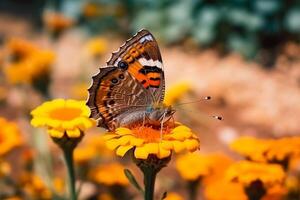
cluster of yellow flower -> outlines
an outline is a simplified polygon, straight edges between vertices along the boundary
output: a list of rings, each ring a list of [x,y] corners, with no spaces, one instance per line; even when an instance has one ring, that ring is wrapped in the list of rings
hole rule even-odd
[[[31,84],[38,79],[42,79],[49,74],[50,68],[54,61],[55,57],[53,51],[39,49],[37,46],[28,41],[22,39],[16,38],[9,39],[4,47],[7,53],[7,63],[4,69],[4,73],[7,79],[11,83],[16,84],[20,84],[27,83]]]

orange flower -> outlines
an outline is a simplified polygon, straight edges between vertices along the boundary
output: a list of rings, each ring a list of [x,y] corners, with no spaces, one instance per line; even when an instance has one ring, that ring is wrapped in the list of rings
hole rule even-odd
[[[6,119],[0,117],[0,128],[1,126],[0,135],[0,156],[2,156],[15,148],[19,146],[23,143],[23,141],[21,137],[21,132],[16,123],[7,121]]]
[[[169,192],[171,193],[168,193],[166,198],[163,200],[184,200],[184,198],[180,195],[174,192]]]
[[[175,127],[166,125],[162,130],[153,128],[149,126],[144,126],[140,125],[129,128],[117,128],[115,132],[105,134],[105,137],[107,146],[111,149],[117,149],[115,153],[119,156],[123,156],[131,149],[133,149],[135,158],[140,159],[147,159],[150,154],[154,155],[160,159],[170,157],[173,151],[177,153],[186,150],[193,152],[199,149],[200,144],[198,138],[188,127],[181,125],[177,124]]]
[[[272,142],[271,140],[267,140],[259,139],[252,137],[241,137],[230,144],[230,148],[236,152],[242,155],[251,160],[255,161],[259,161],[261,162],[266,160],[265,156],[265,152],[267,152],[270,148]]]
[[[52,32],[58,33],[72,26],[74,22],[73,20],[67,17],[61,13],[57,12],[46,12],[43,19],[47,29]]]
[[[238,183],[233,183],[221,178],[222,179],[220,179],[216,181],[208,183],[210,184],[205,185],[204,191],[204,195],[207,200],[248,200],[248,199],[245,193],[242,185]]]
[[[6,44],[6,49],[7,47],[8,52],[13,58],[22,59],[30,55],[38,50],[37,46],[30,42],[26,40],[19,38],[10,38]]]
[[[109,164],[106,164],[99,166],[96,168],[91,170],[89,177],[94,181],[98,183],[110,186],[114,185],[118,185],[125,186],[129,185],[129,183],[124,173],[124,167],[121,165],[117,163],[113,163]]]
[[[212,170],[212,166],[210,165],[210,161],[208,157],[208,156],[196,153],[188,153],[177,158],[176,163],[176,167],[178,171],[182,178],[186,180],[193,181],[197,180],[204,176],[208,175],[211,171]],[[191,166],[195,166],[193,167],[191,169]]]
[[[266,186],[269,187],[276,185],[274,184],[282,183],[285,177],[285,173],[280,165],[274,164],[257,163],[248,161],[240,161],[236,163],[235,163],[229,167],[227,171],[226,176],[229,180],[236,182],[238,182],[246,186],[250,185],[253,182],[259,180]]]

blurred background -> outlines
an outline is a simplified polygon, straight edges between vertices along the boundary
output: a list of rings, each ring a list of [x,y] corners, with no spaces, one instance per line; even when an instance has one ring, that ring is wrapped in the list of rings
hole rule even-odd
[[[15,123],[20,131],[23,143],[18,148],[0,158],[10,165],[12,184],[23,185],[24,189],[5,183],[6,192],[0,190],[0,199],[5,199],[15,194],[15,188],[19,188],[18,194],[23,194],[22,199],[52,199],[65,191],[63,181],[64,173],[59,151],[42,130],[34,130],[30,125],[30,111],[46,100],[58,98],[87,99],[87,89],[91,83],[91,78],[110,57],[111,53],[116,50],[130,37],[142,28],[148,29],[155,37],[159,44],[165,68],[166,86],[169,101],[177,105],[176,119],[192,128],[199,135],[201,142],[201,153],[223,153],[235,160],[241,158],[227,146],[234,140],[245,135],[258,138],[275,138],[300,135],[300,99],[300,0],[228,0],[224,1],[210,0],[164,0],[158,1],[142,0],[0,0],[0,117]],[[164,170],[157,185],[157,191],[168,190],[178,191],[186,199],[186,191],[172,161],[169,168]],[[82,187],[81,191],[82,199],[112,199],[110,192],[112,188],[101,187],[88,179],[85,170],[81,170]],[[91,169],[90,162],[96,162],[95,157],[85,158],[78,156],[78,165],[83,169]],[[89,132],[82,142],[82,148],[86,147],[90,137],[99,135],[105,131],[95,128]],[[103,150],[99,163],[108,163],[120,160]],[[32,169],[31,178],[21,176],[25,167],[29,162]],[[131,196],[127,199],[141,199],[131,186],[125,185]],[[219,121],[214,119],[212,115],[221,115],[225,120]],[[48,191],[46,186],[53,183],[57,189]],[[213,199],[201,194],[198,199]],[[212,96],[210,101],[201,100],[206,96]],[[174,183],[170,177],[175,177],[178,182]],[[45,197],[37,196],[45,192]]]

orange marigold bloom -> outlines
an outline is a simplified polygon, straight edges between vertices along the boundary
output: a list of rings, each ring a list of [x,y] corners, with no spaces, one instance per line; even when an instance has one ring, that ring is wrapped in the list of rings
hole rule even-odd
[[[212,169],[211,162],[208,156],[196,153],[188,153],[177,158],[176,163],[176,168],[183,179],[190,180],[188,181],[193,181],[197,180],[202,177],[207,175],[210,173]],[[193,166],[195,167],[190,167]]]
[[[53,52],[51,51],[45,51],[39,50],[41,51],[36,51],[18,62],[13,63],[7,66],[4,71],[8,81],[14,84],[23,83],[31,83],[42,76],[47,74],[50,70],[50,68],[54,61],[55,56]]]
[[[26,40],[19,38],[11,38],[7,41],[6,45],[6,48],[11,56],[15,58],[21,59],[30,55],[38,50],[37,46],[30,42]]]
[[[169,192],[171,193],[168,193],[166,198],[163,199],[165,200],[184,200],[184,198],[180,195],[179,194],[174,192]]]
[[[248,199],[245,193],[242,185],[238,183],[229,182],[223,178],[205,185],[204,191],[204,195],[207,200],[248,200]]]
[[[265,152],[267,152],[270,148],[272,142],[271,140],[267,140],[259,139],[252,137],[241,137],[230,144],[230,148],[236,152],[251,160],[255,161],[259,161],[262,162],[266,160],[265,156]]]
[[[83,141],[83,145],[78,147],[74,150],[74,160],[75,162],[83,164],[88,162],[94,158],[99,157],[109,157],[113,156],[113,153],[106,147],[104,137],[103,139],[103,135],[93,135],[88,137]]]
[[[52,12],[48,11],[50,12],[46,12],[43,19],[47,29],[53,32],[55,32],[57,33],[62,31],[70,27],[74,24],[74,21],[70,18],[69,18],[61,13],[57,12]]]
[[[0,133],[0,156],[2,156],[10,151],[15,148],[19,146],[23,143],[23,141],[21,137],[21,132],[19,128],[16,123],[7,121],[5,118],[0,117],[0,128],[1,126]]]
[[[116,154],[119,156],[123,156],[131,149],[133,149],[135,158],[140,159],[147,159],[150,154],[154,155],[160,159],[170,157],[173,151],[177,153],[186,150],[193,152],[199,149],[200,143],[198,137],[193,133],[192,133],[191,129],[183,125],[176,124],[175,126],[169,126],[166,124],[163,130],[157,129],[147,126],[138,125],[131,128],[117,128],[115,132],[107,133],[105,136],[107,147],[112,150],[116,149]]]
[[[4,161],[0,160],[0,178],[4,176],[6,176],[10,174],[11,172],[11,167],[9,163]]]
[[[26,173],[27,174],[23,174],[20,180],[21,182],[22,187],[27,195],[28,195],[33,199],[51,199],[52,195],[50,191],[45,184],[42,179],[42,178],[34,174]]]
[[[266,152],[266,156],[267,160],[272,160],[281,161],[292,156],[299,156],[300,154],[300,137],[296,136],[294,137],[286,137],[274,140],[272,140],[271,146],[270,146],[268,151]]]
[[[91,170],[90,173],[89,177],[94,181],[98,183],[110,186],[114,185],[118,185],[125,186],[129,185],[128,179],[126,177],[124,173],[124,168],[121,164],[115,163],[111,163],[109,164],[104,164],[96,168]]]
[[[187,93],[191,91],[191,84],[187,82],[180,82],[170,87],[166,92],[164,103],[167,105],[171,105],[175,103]]]
[[[260,180],[265,186],[270,187],[276,185],[274,184],[282,183],[285,177],[285,173],[283,169],[280,165],[276,164],[272,164],[258,163],[247,161],[240,161],[230,166],[226,173],[226,176],[228,180],[234,181],[242,184],[246,186],[250,185],[252,182]]]

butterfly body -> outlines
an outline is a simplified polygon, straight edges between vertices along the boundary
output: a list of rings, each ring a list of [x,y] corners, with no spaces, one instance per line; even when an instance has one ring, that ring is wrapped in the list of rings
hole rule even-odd
[[[108,62],[106,67],[100,68],[100,72],[94,76],[92,85],[89,89],[89,97],[87,104],[91,110],[91,117],[98,120],[100,126],[108,129],[112,131],[121,126],[129,126],[136,123],[140,123],[154,125],[159,125],[172,116],[174,112],[172,108],[163,104],[165,84],[162,60],[158,46],[152,34],[148,31],[142,30],[120,47],[118,51],[114,53]]]

